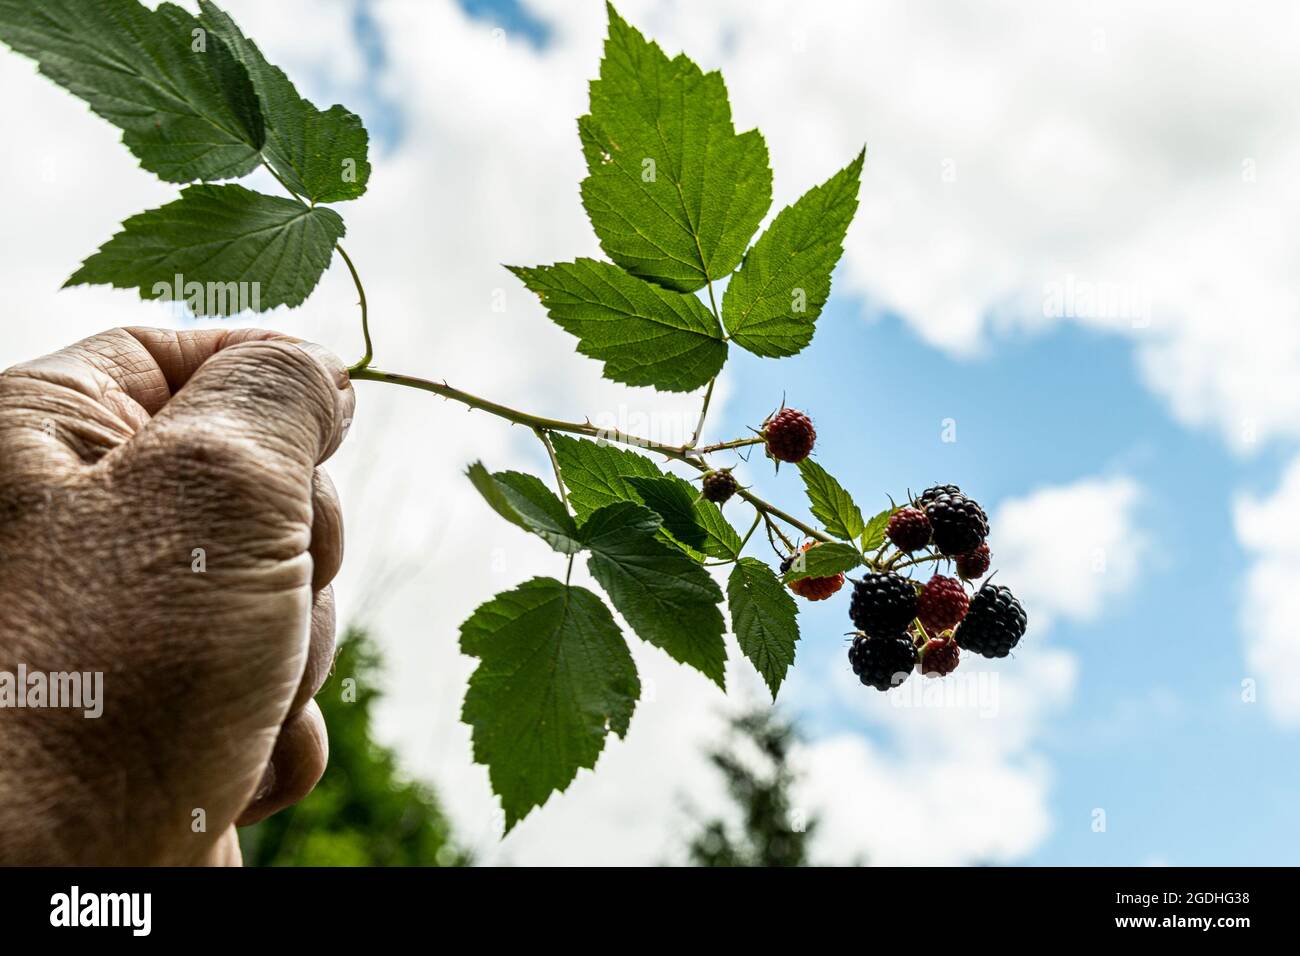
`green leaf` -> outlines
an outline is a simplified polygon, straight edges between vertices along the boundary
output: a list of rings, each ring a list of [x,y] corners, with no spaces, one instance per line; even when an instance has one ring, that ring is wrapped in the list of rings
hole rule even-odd
[[[827,577],[854,569],[862,563],[861,555],[854,545],[835,542],[823,542],[799,553],[784,576],[783,581],[787,584],[798,579],[810,577]]]
[[[694,494],[694,487],[679,477],[662,471],[646,456],[618,446],[553,434],[553,441],[570,504],[581,522],[601,507],[618,502],[647,503],[631,479],[667,479],[680,485],[687,494]],[[702,560],[705,556],[734,561],[741,551],[741,539],[715,504],[698,497],[695,503],[696,521],[705,530],[705,538],[699,550],[686,546],[696,558]]]
[[[811,459],[805,458],[798,466],[804,482],[812,514],[821,521],[829,534],[845,540],[854,541],[864,530],[863,517],[859,508],[848,493],[833,476]]]
[[[598,509],[617,502],[641,503],[643,499],[629,479],[633,477],[659,478],[665,474],[645,456],[624,448],[554,433],[551,439],[560,465],[561,476],[568,491],[569,501],[580,523]]]
[[[885,542],[886,533],[889,520],[899,508],[891,506],[873,516],[867,524],[862,534],[862,549],[864,553],[879,549]]]
[[[647,503],[632,481],[633,478],[654,479],[666,478],[681,485],[686,494],[694,494],[694,488],[683,479],[662,471],[644,455],[617,446],[561,435],[552,435],[553,440],[570,503],[580,522],[602,507],[617,502]],[[705,530],[705,539],[698,550],[687,546],[698,560],[706,556],[727,560],[738,558],[742,545],[739,536],[716,505],[702,498],[695,500],[696,521]]]
[[[790,356],[800,351],[812,340],[815,322],[830,294],[832,272],[841,256],[845,234],[857,208],[864,150],[848,166],[783,210],[745,256],[743,265],[730,282],[723,297],[722,315],[729,334],[738,345],[758,355],[769,357]]]
[[[331,202],[355,199],[364,193],[371,169],[368,159],[368,135],[359,117],[338,104],[323,112],[301,96],[283,71],[267,62],[257,45],[243,34],[234,21],[211,0],[200,0],[201,22],[224,42],[248,73],[260,103],[266,124],[266,140],[262,153],[291,190],[314,202]]]
[[[732,627],[742,651],[763,677],[775,699],[788,668],[793,664],[799,635],[796,604],[790,594],[767,565],[751,556],[739,560],[732,570],[726,589],[732,618]]]
[[[700,524],[695,506],[698,495],[690,484],[674,476],[665,475],[657,478],[634,476],[628,478],[628,483],[634,487],[644,503],[662,519],[664,528],[678,541],[694,549],[701,549],[706,539],[706,531]]]
[[[655,537],[661,521],[653,511],[628,501],[604,506],[589,517],[580,530],[584,542],[592,552],[587,565],[619,613],[642,639],[665,650],[675,660],[694,667],[725,689],[726,648],[723,638],[725,623],[717,605],[723,600],[721,590],[708,572],[690,558]]]
[[[534,578],[480,606],[460,628],[460,651],[481,661],[469,681],[461,718],[473,728],[474,760],[488,766],[493,789],[501,798],[508,830],[534,808],[544,804],[552,792],[565,790],[580,768],[593,769],[609,731],[624,737],[641,690],[635,665],[618,627],[604,603],[593,592],[548,578]]]
[[[701,497],[695,504],[697,520],[706,532],[706,538],[701,549],[706,556],[725,560],[735,560],[739,558],[743,546],[741,537],[723,515],[719,506]]]
[[[725,364],[727,350],[718,321],[696,297],[673,292],[636,278],[613,265],[590,259],[579,259],[574,262],[534,267],[507,267],[538,295],[554,322],[579,339],[578,352],[604,362],[604,377],[629,385],[650,386],[667,391],[690,391],[709,382]]]
[[[534,476],[517,472],[501,472],[490,474],[480,462],[476,462],[467,469],[467,476],[492,508],[502,517],[520,527],[541,537],[555,550],[564,554],[574,554],[584,548],[578,537],[576,525],[559,498],[548,489],[542,481]]]
[[[136,0],[0,0],[0,38],[16,51],[37,60],[41,73],[88,103],[97,115],[124,130],[123,141],[144,167],[166,181],[180,183],[241,177],[259,165],[266,132],[249,75],[222,41],[201,31],[199,21],[180,7],[166,2],[152,12]]]
[[[736,135],[724,81],[718,72],[705,73],[683,54],[670,60],[661,49],[622,19],[610,6],[609,31],[598,79],[590,84],[590,114],[579,119],[579,131],[589,172],[581,187],[582,199],[602,248],[616,263],[633,273],[665,287],[690,292],[733,272],[771,204],[771,174],[765,142],[756,130]]]
[[[122,230],[89,257],[64,285],[101,284],[137,289],[144,300],[184,300],[196,315],[230,315],[243,310],[264,311],[281,305],[298,306],[306,299],[329,264],[335,243],[346,233],[342,219],[330,209],[305,206],[293,200],[264,195],[233,184],[188,186],[177,201],[126,219]]]

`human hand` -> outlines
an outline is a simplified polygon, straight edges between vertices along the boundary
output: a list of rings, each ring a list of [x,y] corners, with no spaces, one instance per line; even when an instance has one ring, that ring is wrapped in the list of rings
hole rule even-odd
[[[332,484],[318,465],[337,449],[353,414],[354,396],[344,364],[320,347],[261,330],[174,331],[118,328],[0,374],[0,678],[24,665],[28,674],[102,672],[101,717],[87,719],[83,708],[0,708],[0,863],[113,864],[239,863],[234,825],[254,822],[306,796],[324,770],[327,748],[324,724],[312,698],[329,672],[334,652],[334,607],[331,583],[342,557],[341,509]]]

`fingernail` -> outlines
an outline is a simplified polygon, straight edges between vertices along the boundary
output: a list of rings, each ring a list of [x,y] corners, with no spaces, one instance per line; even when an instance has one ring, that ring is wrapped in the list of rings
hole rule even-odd
[[[275,768],[273,763],[269,761],[253,798],[253,803],[258,803],[268,796],[272,791],[274,787],[276,778]]]
[[[297,346],[315,359],[317,363],[329,372],[333,378],[337,388],[345,390],[351,387],[346,365],[331,351],[313,342],[298,341]]]

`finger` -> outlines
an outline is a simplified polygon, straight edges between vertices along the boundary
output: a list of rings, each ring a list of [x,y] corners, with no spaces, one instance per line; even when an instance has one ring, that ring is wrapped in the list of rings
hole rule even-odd
[[[261,783],[252,801],[236,821],[237,826],[246,826],[258,822],[305,797],[314,787],[324,772],[328,757],[328,741],[322,714],[314,701],[309,702],[283,724]]]
[[[314,473],[312,493],[312,524],[309,550],[313,560],[312,588],[319,591],[332,581],[341,566],[344,544],[342,509],[334,484],[324,469],[318,468]]]
[[[151,362],[135,341],[121,329],[82,341],[58,351],[14,366],[6,371],[6,376],[43,383],[65,399],[83,398],[113,413],[132,433],[148,421],[150,414],[143,406],[141,400],[152,401],[165,382],[146,368]],[[85,417],[84,407],[71,412],[74,417]]]
[[[131,439],[208,358],[224,347],[255,340],[295,340],[264,329],[174,331],[161,329],[116,329],[94,335],[56,352],[12,367],[5,372],[0,384],[10,384],[8,405],[27,413],[12,417],[6,440],[12,457],[26,452],[43,463],[51,453],[65,447],[67,464],[92,464]]]
[[[213,867],[237,867],[242,865],[242,854],[238,839],[238,835],[234,826],[230,826],[224,832],[220,834],[216,842],[202,859],[197,861],[198,865]]]
[[[336,648],[336,615],[333,587],[327,587],[314,595],[311,619],[310,636],[304,672],[289,711],[291,715],[305,705],[319,690],[327,678],[332,667]]]
[[[164,435],[182,434],[189,443],[206,438],[225,450],[244,445],[269,467],[286,466],[310,482],[310,468],[327,458],[342,440],[356,401],[345,366],[338,358],[319,346],[284,338],[251,338],[226,344],[194,369],[174,397],[160,410],[142,436],[151,430]],[[176,360],[175,369],[183,375],[194,356],[184,356]]]
[[[220,350],[248,341],[295,340],[290,337],[268,329],[248,328],[230,330],[216,329],[178,331],[144,327],[132,327],[116,331],[127,334],[147,355],[157,375],[150,378],[157,395],[159,375],[162,380],[161,401],[155,403],[140,401],[153,415],[178,391],[186,384],[195,371]]]
[[[118,328],[92,336],[45,356],[14,366],[9,372],[45,379],[99,400],[114,392],[129,398],[131,407],[146,419],[156,413],[205,361],[222,348],[245,341],[289,338],[273,331],[262,329],[223,330],[219,329],[181,331],[145,328]]]

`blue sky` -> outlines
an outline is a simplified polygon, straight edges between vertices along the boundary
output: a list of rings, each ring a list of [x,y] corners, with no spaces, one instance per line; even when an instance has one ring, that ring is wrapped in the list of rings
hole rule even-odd
[[[1138,524],[1153,547],[1133,589],[1111,601],[1095,621],[1057,621],[1051,643],[1077,654],[1080,678],[1072,702],[1049,723],[1040,749],[1052,766],[1053,831],[1025,863],[1124,864],[1153,861],[1181,864],[1297,863],[1297,825],[1292,807],[1300,776],[1297,762],[1278,758],[1294,747],[1294,735],[1274,727],[1261,708],[1240,703],[1243,666],[1238,627],[1243,556],[1232,530],[1231,500],[1243,488],[1271,488],[1283,456],[1275,449],[1246,460],[1229,455],[1217,435],[1175,423],[1166,404],[1143,383],[1130,341],[1072,325],[1044,332],[995,334],[976,358],[955,358],[920,341],[905,324],[863,296],[837,291],[822,318],[812,347],[781,365],[779,381],[800,384],[787,401],[814,414],[821,438],[819,461],[847,481],[865,506],[933,482],[956,482],[989,503],[1083,476],[1123,472],[1145,489]],[[877,730],[840,709],[814,703],[823,697],[799,681],[820,671],[819,660],[843,657],[843,602],[804,610],[800,669],[791,687],[805,728],[814,735],[852,728],[869,735]],[[740,434],[776,406],[772,364],[733,349],[734,396],[717,428],[722,435]],[[471,14],[546,42],[546,31],[511,2],[465,2]],[[789,495],[757,459],[744,472],[759,489]],[[1108,828],[1104,839],[1090,828],[1094,807],[1106,808]],[[942,420],[957,421],[958,442],[939,441]],[[1034,654],[1033,627],[1019,654]]]
[[[1243,476],[1268,481],[1270,467],[1241,466],[1226,457],[1213,438],[1179,428],[1136,379],[1130,348],[1123,342],[1075,329],[996,343],[982,360],[955,361],[920,343],[894,319],[863,323],[857,303],[841,295],[822,318],[812,347],[782,369],[782,380],[801,383],[797,402],[817,417],[824,466],[840,476],[860,476],[853,491],[865,500],[872,486],[898,490],[933,481],[953,481],[989,502],[1024,493],[1038,485],[1121,467],[1152,492],[1141,512],[1141,525],[1160,550],[1142,569],[1139,585],[1094,622],[1056,624],[1050,640],[1079,654],[1080,681],[1069,710],[1052,721],[1043,750],[1053,764],[1056,831],[1027,862],[1125,865],[1156,858],[1182,864],[1286,862],[1296,828],[1290,808],[1300,775],[1294,762],[1277,760],[1294,738],[1273,729],[1260,710],[1238,704],[1238,685],[1243,673],[1237,627],[1239,554],[1225,506]],[[724,434],[762,418],[771,402],[762,360],[737,355],[737,394]],[[812,654],[842,655],[843,606],[804,610],[801,668]],[[804,708],[807,727],[824,732],[852,717]],[[939,422],[956,417],[959,440],[953,445],[939,442]],[[1107,839],[1090,830],[1092,808],[1108,810]],[[1033,627],[1017,656],[1034,654]]]

